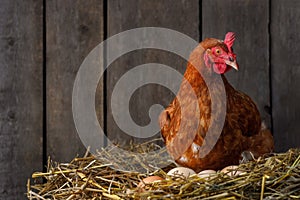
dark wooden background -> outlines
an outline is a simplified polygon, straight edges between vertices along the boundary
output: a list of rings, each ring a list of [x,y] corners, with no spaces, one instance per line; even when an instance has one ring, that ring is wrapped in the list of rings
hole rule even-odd
[[[163,0],[51,0],[45,1],[25,0],[0,0],[0,199],[25,199],[26,183],[32,172],[43,170],[48,155],[56,161],[68,162],[77,154],[81,155],[86,151],[76,132],[71,112],[71,98],[73,83],[78,69],[83,60],[94,47],[110,36],[128,29],[147,26],[164,27],[179,31],[197,40],[207,37],[214,37],[222,39],[227,31],[236,31],[237,39],[234,47],[241,68],[239,72],[231,72],[226,76],[235,87],[249,94],[256,102],[265,121],[272,128],[276,144],[276,151],[284,151],[292,147],[300,147],[300,88],[300,0]],[[110,111],[110,96],[114,85],[120,76],[133,67],[143,63],[154,62],[166,64],[181,72],[185,71],[184,60],[168,53],[152,50],[142,51],[125,55],[113,63],[106,75],[99,83],[96,107],[100,123],[105,125],[109,137],[123,141],[128,141],[132,138],[123,134],[114,123]],[[148,124],[148,108],[154,103],[168,104],[174,96],[165,88],[153,85],[143,87],[134,94],[131,112],[133,119],[139,124]]]

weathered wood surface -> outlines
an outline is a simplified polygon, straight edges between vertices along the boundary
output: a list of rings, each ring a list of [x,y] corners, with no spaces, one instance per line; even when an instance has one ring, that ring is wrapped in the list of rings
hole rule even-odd
[[[271,1],[271,76],[270,78],[272,82],[272,100],[273,126],[276,148],[277,151],[285,151],[292,147],[300,147],[300,136],[299,132],[300,128],[300,106],[299,102],[300,98],[300,58],[298,54],[300,50],[299,43],[300,45],[300,1],[293,0],[282,1],[278,0]]]
[[[238,72],[233,70],[226,75],[229,81],[235,88],[244,92],[250,96],[256,103],[260,111],[263,120],[267,123],[268,127],[271,127],[271,116],[268,111],[270,107],[269,58],[269,35],[268,31],[269,15],[269,0],[253,1],[228,0],[224,1],[212,0],[203,0],[202,3],[202,31],[203,38],[212,37],[223,39],[227,32],[231,31],[236,33],[236,40],[233,47],[236,54],[240,69]]]
[[[163,27],[173,29],[181,32],[193,38],[197,41],[199,37],[199,0],[190,1],[178,0],[179,1],[168,0],[164,1],[158,0],[151,1],[145,0],[132,0],[126,1],[118,0],[116,1],[108,1],[108,36],[130,29],[141,27]],[[111,110],[111,95],[115,85],[122,75],[131,69],[139,65],[147,63],[160,63],[168,65],[182,73],[185,71],[186,61],[169,53],[156,50],[138,50],[121,57],[111,65],[107,71],[107,133],[109,138],[119,143],[129,142],[129,140],[140,141],[139,137],[133,137],[121,131],[114,121]],[[157,85],[146,85],[137,90],[132,97],[129,107],[132,118],[138,125],[143,126],[147,125],[150,121],[148,114],[150,106],[156,103],[167,106],[175,96],[167,89]],[[141,74],[137,79],[143,80],[143,77],[147,74]],[[166,77],[171,81],[173,77]]]
[[[26,186],[27,180],[35,170],[42,170],[42,134],[42,115],[43,111],[42,104],[42,64],[43,60],[42,53],[42,32],[43,28],[42,23],[42,1],[36,1],[32,0],[26,1],[17,1],[5,0],[0,2],[0,105],[0,199],[25,199]]]
[[[75,127],[72,114],[72,94],[73,84],[78,70],[81,64],[90,51],[103,40],[103,2],[100,0],[85,1],[73,0],[64,1],[54,0],[46,2],[46,16],[47,22],[46,27],[47,33],[46,37],[47,41],[47,115],[47,152],[54,160],[61,161],[69,161],[78,154],[82,155],[86,150],[80,140]],[[103,109],[101,89],[102,85],[100,82],[98,96],[97,107],[98,112],[101,113]],[[100,117],[100,121],[104,120]]]

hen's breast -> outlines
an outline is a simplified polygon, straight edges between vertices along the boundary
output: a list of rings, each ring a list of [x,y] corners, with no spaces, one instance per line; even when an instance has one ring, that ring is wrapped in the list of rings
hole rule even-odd
[[[220,115],[225,108],[226,115],[224,124],[219,123],[215,123],[210,127],[211,123],[215,120],[215,116],[211,116],[211,99],[208,88],[204,82],[193,83],[193,90],[188,89],[184,82],[181,86],[177,96],[165,111],[166,118],[166,122],[161,131],[169,153],[175,160],[179,164],[194,169],[196,172],[204,169],[213,169],[217,170],[229,165],[238,164],[241,153],[248,148],[247,143],[247,137],[253,135],[257,134],[260,128],[260,117],[257,109],[253,101],[246,95],[235,90],[227,81],[224,76],[223,79],[226,92],[226,99],[221,94],[222,90],[221,86],[215,85],[213,89],[215,94],[220,94],[220,97],[216,98],[214,104],[217,110],[215,114]],[[214,130],[221,129],[221,134],[217,132],[212,131],[207,139],[206,134],[209,128]],[[204,157],[200,156],[201,152],[207,150],[209,153]],[[220,106],[224,104],[226,108]],[[198,105],[199,110],[195,109]],[[194,97],[195,93],[197,98]]]

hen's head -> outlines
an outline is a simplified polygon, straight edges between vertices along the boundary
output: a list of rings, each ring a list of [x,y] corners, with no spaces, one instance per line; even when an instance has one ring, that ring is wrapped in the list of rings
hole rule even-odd
[[[232,48],[235,38],[235,34],[232,32],[228,32],[225,37],[224,41],[217,40],[215,39],[209,38],[205,40],[201,43],[204,48],[206,49],[204,53],[204,62],[206,66],[211,68],[212,67],[215,72],[219,74],[223,74],[230,70],[232,68],[238,70],[238,65],[236,61],[236,56],[233,52]]]

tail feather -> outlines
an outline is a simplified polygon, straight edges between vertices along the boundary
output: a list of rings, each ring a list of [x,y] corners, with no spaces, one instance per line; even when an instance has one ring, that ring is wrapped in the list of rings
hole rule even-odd
[[[249,152],[250,150],[256,158],[265,154],[270,153],[274,151],[274,141],[273,136],[270,130],[269,130],[264,122],[262,122],[260,133],[249,138],[250,142]]]

